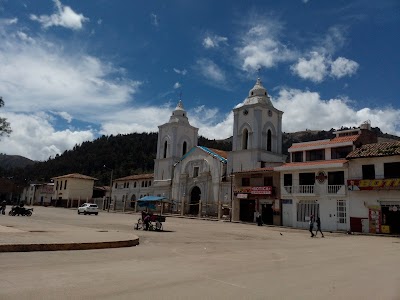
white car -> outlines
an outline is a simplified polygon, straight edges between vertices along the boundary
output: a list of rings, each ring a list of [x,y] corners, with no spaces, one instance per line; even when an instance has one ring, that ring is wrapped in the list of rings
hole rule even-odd
[[[98,208],[97,204],[89,203],[85,203],[78,207],[77,213],[78,211],[78,215],[79,214],[83,213],[84,215],[89,214],[93,214],[98,215]]]

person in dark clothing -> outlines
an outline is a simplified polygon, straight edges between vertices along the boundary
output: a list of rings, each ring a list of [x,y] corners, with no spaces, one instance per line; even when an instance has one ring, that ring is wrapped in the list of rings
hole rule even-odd
[[[314,225],[314,216],[312,215],[310,216],[309,225],[309,230],[311,234],[311,237],[314,237],[313,229]]]
[[[1,209],[0,207],[1,213],[1,214],[5,215],[6,206],[6,202],[4,199],[1,204]]]
[[[263,222],[262,221],[262,217],[260,213],[258,212],[260,211],[256,211],[256,221],[258,226],[262,226]]]
[[[145,225],[145,230],[148,230],[149,229],[150,221],[150,214],[148,213],[147,212],[143,220]]]
[[[317,225],[317,229],[315,235],[316,237],[317,235],[317,233],[320,232],[323,238],[324,236],[323,232],[322,234],[321,226],[321,222],[320,217],[317,217],[316,223]]]

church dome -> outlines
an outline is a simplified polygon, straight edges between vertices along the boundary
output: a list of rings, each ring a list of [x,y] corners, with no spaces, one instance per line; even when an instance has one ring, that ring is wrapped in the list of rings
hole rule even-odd
[[[249,92],[249,96],[245,99],[244,104],[251,104],[260,103],[265,104],[271,106],[273,106],[268,95],[267,91],[263,86],[261,81],[259,77],[254,86]]]
[[[169,121],[169,123],[180,122],[188,123],[187,113],[186,112],[183,106],[183,104],[181,100],[179,100],[179,101],[174,111],[173,111]]]

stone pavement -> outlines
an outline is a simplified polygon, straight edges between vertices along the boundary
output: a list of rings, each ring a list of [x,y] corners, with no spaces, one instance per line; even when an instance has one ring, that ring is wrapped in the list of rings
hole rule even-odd
[[[115,230],[100,230],[100,229],[60,224],[50,223],[30,217],[17,216],[13,217],[9,216],[0,216],[0,252],[17,252],[40,251],[77,250],[128,247],[139,245],[139,237],[133,234],[122,232]]]

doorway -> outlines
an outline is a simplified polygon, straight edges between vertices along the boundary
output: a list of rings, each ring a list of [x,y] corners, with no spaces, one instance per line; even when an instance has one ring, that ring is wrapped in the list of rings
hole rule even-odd
[[[269,225],[273,225],[273,213],[272,204],[262,204],[261,215],[262,215],[262,219],[263,223]]]
[[[199,187],[195,186],[192,190],[190,196],[190,203],[189,214],[194,215],[198,215],[199,211],[199,203],[201,195],[201,191]]]
[[[255,204],[255,200],[245,200],[241,199],[240,202],[240,220],[244,222],[254,222]]]

